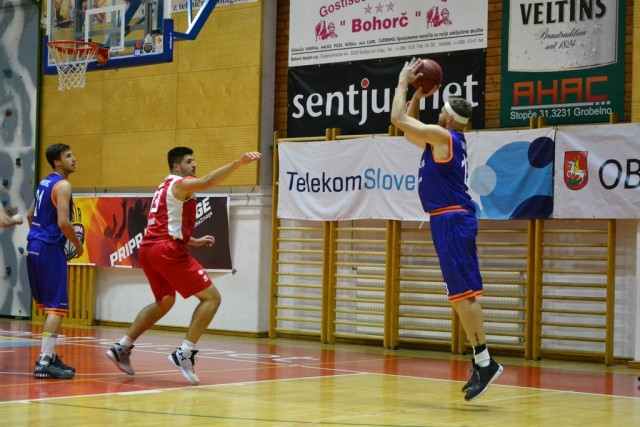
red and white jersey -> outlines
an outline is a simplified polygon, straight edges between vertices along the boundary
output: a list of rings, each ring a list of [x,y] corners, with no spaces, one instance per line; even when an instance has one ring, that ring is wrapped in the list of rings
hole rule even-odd
[[[195,225],[196,215],[196,202],[195,195],[184,201],[179,200],[174,197],[171,190],[175,183],[187,178],[175,175],[168,175],[158,187],[154,195],[149,212],[147,225],[141,245],[153,243],[161,241],[180,240],[186,244],[190,239]]]

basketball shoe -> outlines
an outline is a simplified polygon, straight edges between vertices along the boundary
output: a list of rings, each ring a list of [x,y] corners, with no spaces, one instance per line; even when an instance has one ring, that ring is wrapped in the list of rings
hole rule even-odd
[[[45,356],[41,362],[49,362],[47,363],[40,363],[40,359],[36,362],[35,367],[33,374],[34,378],[41,379],[46,379],[50,378],[57,379],[68,379],[72,378],[75,374],[73,371],[61,369],[61,368],[52,364],[52,358],[49,356]]]
[[[475,359],[471,358],[471,367],[469,371],[468,372],[469,378],[468,380],[462,388],[461,390],[464,394],[465,393],[476,383],[477,379],[477,374],[476,376],[477,371],[475,363]]]
[[[129,347],[123,346],[117,343],[109,349],[106,353],[107,355],[120,370],[130,375],[134,375],[135,372],[130,363],[130,356],[131,352],[134,347],[133,345]]]
[[[52,359],[50,363],[51,364],[60,368],[60,369],[70,371],[75,373],[76,369],[75,368],[65,364],[61,361],[62,357],[54,353]]]
[[[179,368],[184,378],[188,380],[191,384],[196,385],[199,383],[199,379],[194,371],[195,356],[199,350],[186,351],[180,348],[176,348],[178,349],[168,356],[169,361],[177,367]]]
[[[471,401],[483,395],[487,391],[489,386],[500,376],[503,371],[503,367],[492,359],[491,358],[490,363],[487,367],[481,367],[474,364],[475,371],[475,381],[467,390],[465,396],[465,401]],[[469,382],[471,382],[470,378]]]

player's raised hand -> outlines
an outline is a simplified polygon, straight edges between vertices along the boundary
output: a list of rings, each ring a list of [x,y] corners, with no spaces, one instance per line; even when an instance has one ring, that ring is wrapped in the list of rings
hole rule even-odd
[[[247,164],[260,159],[261,157],[261,153],[259,152],[246,152],[238,159],[241,166],[242,165]]]
[[[419,71],[422,61],[420,58],[413,57],[410,61],[406,62],[404,66],[399,75],[399,83],[407,85],[414,82],[418,78],[422,76],[422,75]]]

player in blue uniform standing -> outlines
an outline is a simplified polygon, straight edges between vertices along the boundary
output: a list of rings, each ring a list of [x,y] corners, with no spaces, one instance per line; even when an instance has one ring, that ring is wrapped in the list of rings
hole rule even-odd
[[[68,312],[67,273],[67,262],[64,252],[64,246],[67,239],[77,248],[77,256],[83,255],[83,246],[75,233],[71,223],[72,201],[72,186],[66,178],[76,170],[76,160],[67,144],[53,144],[46,149],[46,159],[53,169],[51,173],[41,180],[37,187],[35,197],[29,209],[27,216],[30,226],[30,230],[27,236],[27,262],[28,276],[32,293],[37,306],[45,311],[46,315],[42,333],[41,353],[32,376],[36,378],[50,378],[65,379],[74,377],[75,369],[63,363],[55,351],[55,344],[63,318]]]
[[[491,358],[486,344],[482,309],[477,299],[484,294],[477,255],[476,240],[478,227],[474,206],[467,192],[467,162],[466,143],[463,130],[472,113],[472,106],[467,100],[460,98],[449,98],[440,112],[437,125],[424,124],[418,118],[420,100],[433,94],[438,87],[426,94],[419,90],[414,94],[407,110],[406,103],[408,86],[419,76],[420,58],[414,58],[404,66],[400,74],[392,105],[391,120],[394,125],[403,131],[406,139],[424,150],[420,164],[418,190],[423,209],[429,213],[432,238],[439,260],[449,300],[459,317],[474,350],[471,375],[462,390],[465,394],[465,400],[470,401],[483,395],[491,383],[499,377],[504,368]]]

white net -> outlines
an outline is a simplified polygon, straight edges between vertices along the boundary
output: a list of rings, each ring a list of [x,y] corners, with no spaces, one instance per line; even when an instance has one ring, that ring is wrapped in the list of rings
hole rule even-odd
[[[99,47],[94,43],[78,41],[54,41],[49,43],[50,50],[53,54],[53,56],[58,73],[59,81],[58,89],[62,91],[75,88],[83,88],[86,83],[86,74],[88,63],[95,59]]]

